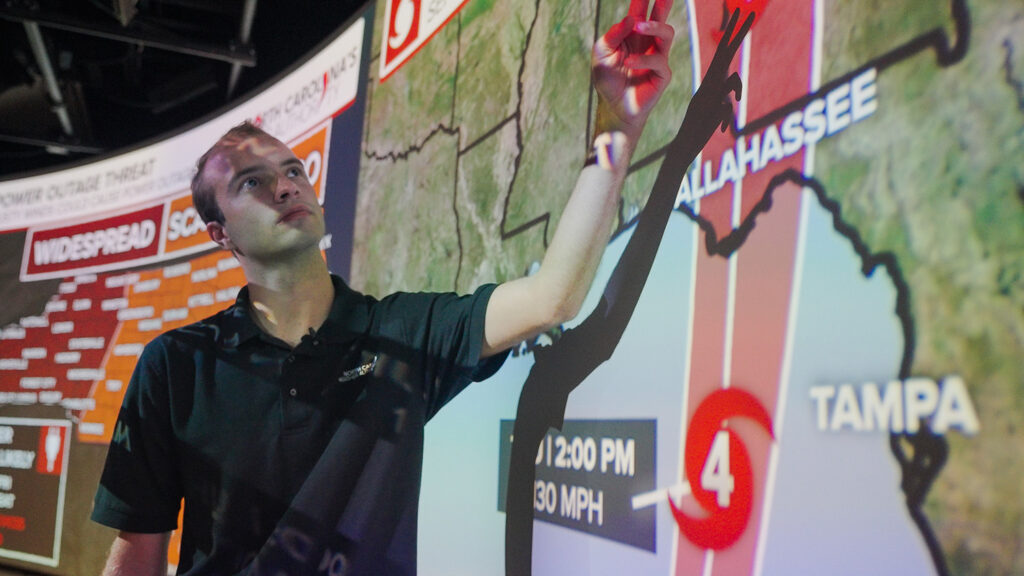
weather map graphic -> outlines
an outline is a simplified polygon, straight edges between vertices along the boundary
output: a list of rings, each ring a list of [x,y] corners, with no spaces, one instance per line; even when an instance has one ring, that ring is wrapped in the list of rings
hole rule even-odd
[[[500,372],[455,398],[427,427],[418,545],[421,574],[538,574],[1015,574],[1023,571],[1024,455],[1024,181],[1024,7],[996,1],[826,3],[822,0],[688,0],[672,8],[674,78],[639,142],[598,276],[578,318],[516,348]],[[349,27],[344,45],[307,64],[309,73],[236,114],[288,138],[327,207],[327,261],[357,289],[379,296],[397,290],[470,291],[483,282],[508,280],[535,271],[591,145],[596,104],[586,55],[599,34],[627,14],[629,1],[380,0]],[[212,250],[187,193],[187,171],[167,172],[162,160],[133,158],[95,176],[53,179],[53,187],[0,183],[0,288],[8,303],[0,321],[0,555],[58,567],[66,481],[65,535],[81,531],[87,520],[68,520],[91,496],[96,480],[77,470],[84,454],[119,436],[115,416],[140,350],[157,334],[226,307],[246,280],[233,257]],[[694,158],[679,154],[675,136],[737,11],[753,19],[727,68],[743,81],[730,126],[714,133]],[[599,320],[619,284],[635,294],[621,327]],[[112,185],[125,195],[100,213],[73,213],[82,198],[112,194]],[[44,515],[24,511],[26,485],[54,504]],[[56,532],[42,548],[21,544],[32,530]],[[154,181],[171,182],[165,194],[139,201]],[[524,420],[535,425],[536,448],[522,440]],[[531,532],[519,533],[513,519],[525,512]],[[514,497],[524,485],[530,490],[525,511]],[[341,198],[352,205],[340,218],[331,203]],[[661,217],[665,226],[652,236],[645,222]],[[353,187],[328,187],[346,171]],[[19,209],[52,199],[36,212]]]
[[[510,421],[537,349],[559,354],[559,341],[592,311],[646,201],[672,135],[715,50],[731,7],[759,14],[732,66],[745,84],[731,131],[714,136],[679,182],[675,209],[636,311],[613,356],[572,392],[564,414],[566,429],[545,435],[536,472],[532,565],[535,573],[934,573],[1015,572],[1022,564],[1015,540],[1023,525],[1018,486],[998,469],[1021,470],[1003,450],[1020,442],[1013,430],[1020,400],[1022,250],[1019,155],[1021,10],[989,3],[842,5],[818,2],[692,2],[675,12],[674,82],[642,139],[620,207],[620,221],[586,309],[577,321],[527,344],[488,385],[471,388],[431,424],[425,473],[422,548],[439,571],[502,570],[504,516],[485,513],[493,470],[450,454],[471,435],[480,454],[493,451],[493,420]],[[530,271],[542,254],[587,147],[593,107],[585,64],[571,59],[627,8],[606,1],[572,5],[469,2],[435,38],[369,94],[353,266],[354,281],[373,292],[416,287],[465,290],[488,278],[511,278]],[[567,431],[602,417],[609,423],[656,419],[655,490],[630,494],[599,490],[608,474],[586,470],[587,439],[601,455],[598,433]],[[770,416],[771,427],[731,418],[693,455],[689,443],[697,407],[721,389],[749,392]],[[594,510],[613,523],[614,499],[630,500],[634,514],[657,510],[654,555],[594,540]],[[749,514],[730,543],[687,537],[672,510],[693,519],[707,518],[749,499]],[[544,443],[561,439],[569,455],[577,440],[581,473],[556,479],[541,457]],[[380,225],[415,215],[419,226],[380,235]],[[458,553],[466,564],[452,563],[460,542],[481,540],[489,544]],[[469,518],[454,538],[445,518]],[[739,447],[750,456],[749,479],[739,464]],[[396,267],[371,267],[386,254]],[[500,454],[499,485],[509,470]],[[977,355],[982,341],[995,353]],[[496,507],[504,513],[503,484]],[[961,310],[970,301],[980,316]]]

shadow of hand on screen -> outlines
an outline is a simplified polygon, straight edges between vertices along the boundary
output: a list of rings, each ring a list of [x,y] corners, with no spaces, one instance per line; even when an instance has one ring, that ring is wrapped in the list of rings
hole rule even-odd
[[[738,29],[739,10],[732,14],[699,89],[692,98],[678,133],[669,145],[647,204],[638,218],[635,230],[611,275],[597,308],[577,327],[564,333],[557,343],[549,347],[535,349],[535,363],[522,389],[513,431],[506,510],[505,566],[507,576],[532,574],[534,462],[538,445],[550,427],[562,428],[568,395],[597,367],[611,357],[632,315],[645,284],[673,208],[680,183],[690,165],[717,129],[726,130],[733,121],[733,104],[729,97],[732,92],[738,101],[742,96],[742,83],[737,73],[729,73],[730,64],[756,16],[751,12]]]

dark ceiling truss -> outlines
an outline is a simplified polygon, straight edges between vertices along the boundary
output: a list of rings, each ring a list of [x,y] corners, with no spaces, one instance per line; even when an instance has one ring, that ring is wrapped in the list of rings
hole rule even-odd
[[[252,35],[258,0],[222,0],[211,2],[186,0],[2,0],[0,8],[0,66],[0,175],[58,163],[115,149],[168,130],[228,102],[235,93],[244,69],[254,69],[257,61]]]
[[[198,41],[180,35],[162,26],[148,22],[143,16],[138,16],[127,26],[122,26],[115,22],[84,18],[75,13],[49,9],[45,11],[33,10],[12,4],[0,6],[0,18],[10,21],[25,23],[34,23],[42,27],[72,32],[142,46],[154,48],[251,67],[256,65],[256,54],[254,49],[244,41],[232,39],[223,44]],[[245,0],[246,11],[249,15],[249,28],[255,12],[256,0]]]
[[[370,0],[292,0],[273,2],[250,0],[0,0],[0,181],[89,160],[99,154],[109,154],[172,134],[208,115],[224,110],[234,101],[300,63],[317,46],[336,33],[348,19],[374,1]]]

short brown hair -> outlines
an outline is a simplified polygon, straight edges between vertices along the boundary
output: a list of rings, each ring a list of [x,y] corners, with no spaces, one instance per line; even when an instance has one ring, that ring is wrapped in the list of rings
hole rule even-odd
[[[198,160],[196,164],[196,171],[191,182],[192,201],[197,212],[204,223],[216,222],[224,224],[224,216],[217,203],[213,186],[205,180],[204,173],[206,162],[222,149],[224,140],[241,138],[242,139],[259,136],[270,136],[263,130],[247,120],[233,127],[220,137]]]

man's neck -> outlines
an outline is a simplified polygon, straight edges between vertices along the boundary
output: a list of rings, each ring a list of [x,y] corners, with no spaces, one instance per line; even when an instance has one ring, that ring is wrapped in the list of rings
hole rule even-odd
[[[299,344],[303,336],[318,329],[327,318],[334,298],[334,287],[324,261],[317,252],[316,259],[307,262],[295,261],[289,266],[271,268],[244,266],[248,283],[251,306],[250,314],[263,331],[295,347]]]

